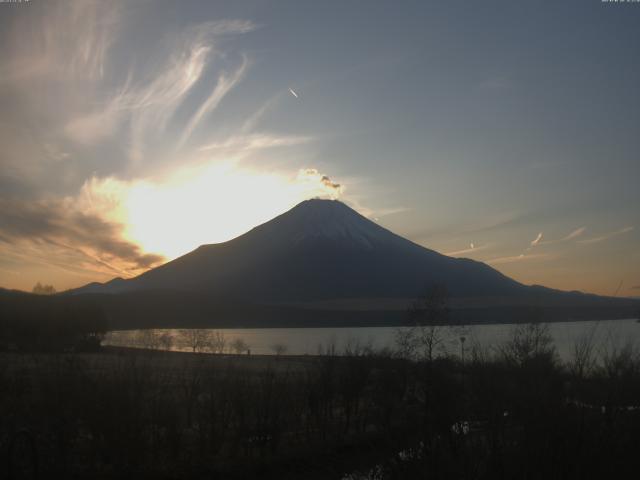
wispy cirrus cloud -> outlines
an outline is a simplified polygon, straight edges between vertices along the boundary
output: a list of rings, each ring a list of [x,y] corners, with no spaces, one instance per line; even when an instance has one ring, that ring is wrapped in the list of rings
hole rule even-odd
[[[241,152],[254,151],[272,148],[283,147],[287,147],[305,144],[313,141],[313,137],[309,136],[281,135],[265,133],[242,135],[229,137],[223,141],[211,143],[200,147],[198,151],[205,152],[210,151]]]
[[[230,47],[227,38],[249,33],[258,27],[250,20],[226,19],[207,21],[174,31],[152,33],[157,37],[154,47],[147,52],[131,49],[125,44],[131,24],[128,17],[135,16],[139,7],[124,7],[123,3],[88,0],[81,2],[46,2],[30,5],[28,15],[17,16],[8,29],[0,34],[4,46],[3,73],[0,79],[0,98],[14,121],[0,126],[0,139],[6,148],[21,151],[0,155],[0,163],[17,171],[17,175],[31,174],[32,165],[43,168],[33,146],[49,144],[61,145],[68,154],[65,167],[77,167],[65,175],[78,184],[98,167],[127,174],[126,168],[149,171],[149,163],[169,161],[167,143],[177,150],[183,147],[246,73],[251,62],[247,55]],[[97,147],[118,159],[107,162],[94,153]],[[28,118],[28,126],[19,122],[21,118]],[[77,157],[90,160],[78,164]]]
[[[469,248],[459,250],[450,252],[444,253],[444,255],[451,256],[457,256],[482,251],[488,249],[491,245],[492,244],[488,244],[476,246],[475,244],[471,243],[469,247]]]
[[[511,263],[525,261],[554,258],[554,256],[550,254],[545,253],[533,254],[527,254],[523,253],[518,255],[493,258],[485,261],[486,264],[495,265]]]
[[[583,235],[587,228],[583,226],[573,231],[566,236],[559,240],[562,242],[572,240]]]
[[[216,73],[208,72],[215,63],[215,59],[219,57],[216,45],[217,36],[247,33],[256,27],[250,22],[230,20],[226,21],[209,22],[187,29],[172,46],[167,60],[158,70],[138,75],[132,72],[116,94],[106,99],[93,111],[72,119],[66,126],[65,130],[71,139],[84,144],[94,144],[112,136],[123,123],[129,128],[130,159],[136,163],[143,161],[155,144],[156,139],[163,137],[169,123],[180,108],[184,108],[187,98],[205,77],[214,79],[214,88],[195,109],[181,131],[175,142],[177,150],[183,147],[203,120],[214,111],[228,94],[242,79],[250,64],[248,56],[241,54],[239,62],[228,69],[224,68]]]
[[[216,85],[209,96],[192,116],[185,128],[178,143],[179,147],[184,145],[204,117],[214,111],[223,99],[235,86],[242,78],[248,67],[249,63],[247,57],[243,55],[241,64],[230,74],[223,72],[218,77]]]
[[[576,239],[583,235],[587,228],[583,226],[572,231],[568,234],[563,237],[555,239],[550,239],[544,240],[541,236],[535,244],[531,243],[529,250],[534,246],[541,245],[552,245],[564,243],[569,242]]]
[[[18,17],[8,32],[7,46],[13,54],[8,59],[7,76],[3,74],[1,83],[10,83],[14,84],[39,78],[73,81],[76,85],[79,80],[95,80],[104,77],[110,49],[116,41],[119,33],[123,14],[121,2],[106,3],[96,0],[59,4],[49,3],[33,7],[29,16]],[[23,29],[28,29],[29,36],[26,42],[23,33]]]
[[[608,232],[599,236],[593,237],[588,239],[580,240],[577,242],[584,245],[588,245],[602,242],[610,239],[630,232],[634,230],[634,226],[627,226],[615,231]]]
[[[543,233],[541,232],[539,232],[535,239],[530,242],[530,246],[532,247],[536,246],[541,242],[543,237]]]

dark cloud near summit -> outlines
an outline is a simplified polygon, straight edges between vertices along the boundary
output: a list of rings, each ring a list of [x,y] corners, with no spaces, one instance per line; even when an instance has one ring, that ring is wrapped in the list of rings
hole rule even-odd
[[[330,178],[324,174],[321,178],[321,180],[322,184],[332,189],[339,190],[341,189],[341,184],[333,182]]]

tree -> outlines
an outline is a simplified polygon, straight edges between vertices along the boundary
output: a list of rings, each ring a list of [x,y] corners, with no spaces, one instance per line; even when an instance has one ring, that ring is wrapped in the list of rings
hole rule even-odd
[[[401,350],[406,356],[423,358],[432,361],[436,352],[442,345],[445,339],[442,330],[449,322],[449,309],[448,305],[449,297],[446,287],[439,285],[434,285],[427,290],[424,295],[416,300],[409,309],[408,314],[412,327],[404,330],[399,330],[396,336],[396,340]]]
[[[219,331],[217,331],[210,335],[209,344],[209,348],[212,353],[216,353],[220,354],[224,353],[226,345],[226,339],[224,333]]]
[[[160,335],[156,331],[152,330],[140,330],[137,335],[137,343],[143,348],[149,350],[158,350],[161,345]]]
[[[499,350],[506,361],[517,365],[523,365],[531,360],[544,358],[553,362],[556,353],[549,327],[547,323],[530,323],[519,325],[512,331],[511,337]]]
[[[210,331],[205,329],[184,329],[180,331],[180,335],[183,345],[187,348],[191,349],[193,353],[201,352],[209,348],[211,336]]]
[[[236,338],[231,344],[231,347],[233,351],[237,354],[239,354],[243,353],[248,350],[249,347],[244,340],[240,338]]]
[[[287,346],[285,344],[279,343],[275,343],[270,347],[274,354],[278,356],[285,354],[287,350]]]
[[[56,290],[53,285],[43,285],[39,282],[33,287],[32,291],[34,294],[43,295],[52,295],[56,293]]]
[[[170,351],[173,344],[173,338],[171,334],[167,331],[164,331],[159,337],[159,343],[163,350],[168,351]]]
[[[580,379],[584,378],[594,370],[597,364],[597,358],[595,350],[595,337],[597,326],[597,324],[574,341],[573,350],[573,356],[572,361],[569,362],[568,367],[571,374]]]

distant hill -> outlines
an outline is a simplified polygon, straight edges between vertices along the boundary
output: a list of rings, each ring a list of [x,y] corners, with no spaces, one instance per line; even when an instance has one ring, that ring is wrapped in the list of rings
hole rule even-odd
[[[268,222],[228,242],[201,246],[192,252],[132,279],[117,278],[104,284],[93,283],[66,294],[96,296],[119,325],[148,323],[150,315],[163,325],[193,323],[271,325],[275,324],[300,325],[333,323],[340,318],[347,324],[377,323],[399,323],[410,301],[434,284],[445,285],[452,298],[452,306],[460,311],[470,311],[478,318],[489,318],[492,314],[488,309],[510,313],[506,317],[531,308],[554,309],[563,318],[600,312],[605,317],[629,316],[636,303],[627,299],[615,299],[573,292],[562,292],[539,286],[525,286],[483,263],[468,259],[452,258],[423,247],[397,235],[369,220],[339,201],[325,200],[308,200]]]

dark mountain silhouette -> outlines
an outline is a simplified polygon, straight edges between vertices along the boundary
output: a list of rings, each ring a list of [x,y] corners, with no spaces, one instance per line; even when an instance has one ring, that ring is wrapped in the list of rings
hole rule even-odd
[[[572,292],[561,292],[538,286],[526,286],[477,261],[448,257],[404,239],[369,220],[339,201],[314,199],[303,202],[287,212],[228,242],[201,246],[192,252],[132,279],[117,278],[104,284],[94,283],[68,293],[108,295],[119,299],[103,299],[105,303],[118,304],[118,317],[133,309],[137,315],[163,315],[167,308],[177,315],[181,312],[188,318],[198,317],[203,321],[212,316],[237,317],[237,311],[246,311],[245,320],[258,318],[257,304],[268,318],[309,317],[312,309],[320,316],[346,310],[357,311],[360,317],[373,310],[404,311],[408,300],[418,296],[435,283],[446,286],[456,307],[465,308],[553,306],[563,307],[596,305],[610,307],[615,300]],[[393,307],[377,307],[381,299],[399,299]],[[157,312],[158,302],[166,307]]]
[[[204,245],[190,253],[130,280],[115,279],[105,284],[90,284],[76,292],[113,293],[160,289],[210,293],[235,299],[275,302],[363,297],[413,297],[433,283],[445,284],[453,296],[513,295],[524,291],[522,285],[482,263],[467,259],[451,258],[425,248],[396,235],[362,216],[341,202],[329,200],[307,200],[287,212],[235,239],[221,244]]]

